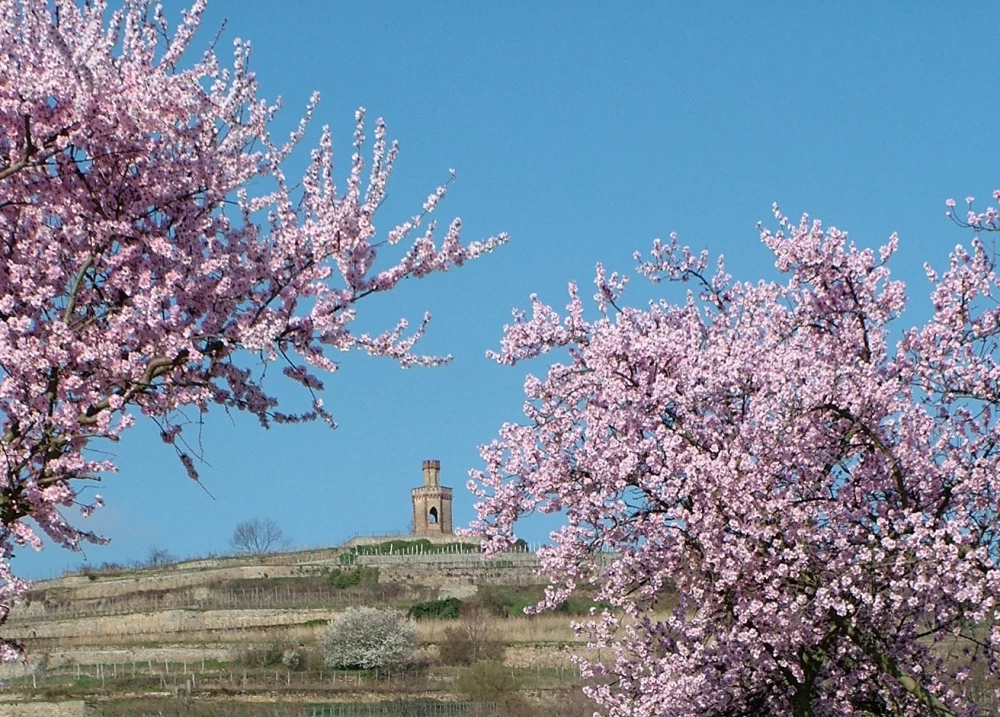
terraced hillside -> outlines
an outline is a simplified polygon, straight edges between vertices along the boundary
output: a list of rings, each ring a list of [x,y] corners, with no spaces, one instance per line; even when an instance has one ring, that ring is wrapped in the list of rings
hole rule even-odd
[[[579,693],[580,681],[567,655],[576,638],[569,628],[569,613],[582,613],[592,604],[585,595],[571,601],[562,614],[526,617],[521,610],[541,595],[535,554],[521,548],[490,562],[483,561],[475,545],[421,541],[358,541],[340,548],[260,556],[191,561],[154,569],[92,571],[39,583],[10,617],[5,632],[24,641],[30,655],[26,665],[2,665],[1,714],[37,714],[60,703],[58,714],[154,714],[214,715],[425,714],[532,714],[540,708],[550,715],[591,713]],[[330,670],[316,647],[316,638],[331,618],[350,606],[384,606],[407,610],[415,617],[421,647],[412,665],[395,673]],[[483,648],[468,656],[469,643],[477,639]]]

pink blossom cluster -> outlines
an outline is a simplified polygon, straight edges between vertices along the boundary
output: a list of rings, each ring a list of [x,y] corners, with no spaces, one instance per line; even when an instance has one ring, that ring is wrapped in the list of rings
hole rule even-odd
[[[503,425],[498,439],[480,449],[485,469],[473,472],[469,487],[480,497],[474,529],[485,533],[494,552],[512,541],[516,519],[530,512],[559,513],[566,521],[541,557],[552,582],[542,607],[553,607],[579,585],[595,585],[598,599],[614,606],[579,624],[592,652],[577,657],[586,674],[598,677],[589,692],[609,717],[777,714],[806,715],[970,715],[992,713],[998,696],[982,695],[971,674],[1000,679],[1000,529],[1000,360],[1000,291],[993,253],[977,238],[953,251],[946,271],[927,270],[935,310],[925,324],[903,330],[898,323],[906,301],[903,283],[891,278],[888,264],[898,245],[896,235],[877,251],[855,246],[843,231],[808,220],[790,221],[775,207],[778,227],[759,231],[784,280],[741,283],[676,241],[658,242],[638,270],[653,280],[685,281],[692,287],[679,304],[663,300],[642,309],[626,307],[599,267],[596,319],[585,320],[576,285],[564,313],[533,299],[532,316],[516,313],[495,359],[510,364],[554,350],[568,358],[526,381],[525,422]]]
[[[177,415],[184,407],[205,412],[212,404],[254,414],[262,424],[332,418],[317,396],[305,412],[283,414],[262,381],[264,365],[277,360],[287,376],[312,393],[323,388],[318,372],[336,370],[335,352],[357,349],[409,365],[432,365],[445,360],[412,352],[426,322],[409,334],[405,322],[375,337],[351,331],[359,299],[392,289],[403,279],[449,270],[504,243],[504,234],[471,244],[461,243],[457,218],[439,240],[428,217],[448,188],[440,186],[412,219],[378,240],[374,221],[398,152],[381,120],[375,121],[373,146],[366,162],[365,115],[359,110],[346,187],[334,184],[332,134],[326,127],[301,180],[289,183],[282,166],[303,136],[319,97],[312,97],[305,116],[286,142],[273,139],[268,128],[279,107],[259,98],[247,43],[236,40],[231,67],[223,66],[213,47],[193,63],[180,64],[201,21],[206,0],[198,0],[172,30],[158,3],[128,0],[112,13],[102,0],[0,0],[0,404],[3,471],[0,475],[0,619],[25,585],[8,570],[12,545],[41,546],[29,519],[56,542],[71,548],[99,537],[71,526],[62,511],[81,501],[70,481],[96,480],[116,465],[91,451],[93,439],[117,440],[139,415],[155,419],[192,478],[198,475]],[[80,508],[85,515],[101,503],[98,497]]]
[[[965,202],[967,206],[966,215],[964,219],[955,214],[956,202],[952,197],[946,200],[946,216],[960,226],[977,230],[1000,231],[1000,189],[993,191],[992,198],[999,206],[989,205],[984,211],[976,211],[974,207],[975,197],[966,197]]]

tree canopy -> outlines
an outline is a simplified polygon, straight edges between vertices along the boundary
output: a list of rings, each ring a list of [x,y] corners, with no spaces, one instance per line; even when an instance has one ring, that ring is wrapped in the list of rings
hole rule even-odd
[[[944,272],[926,266],[934,312],[922,325],[901,326],[907,293],[888,268],[899,243],[895,235],[877,250],[855,246],[843,231],[804,218],[791,222],[775,206],[776,230],[761,226],[760,235],[783,279],[742,282],[676,240],[656,243],[637,271],[653,281],[688,282],[687,298],[632,309],[622,302],[626,278],[596,269],[596,319],[589,320],[575,284],[563,313],[532,297],[532,314],[516,313],[494,358],[510,365],[554,351],[566,358],[525,383],[525,421],[502,427],[499,438],[481,450],[485,466],[469,484],[480,495],[478,529],[490,534],[493,551],[511,540],[516,519],[533,510],[563,515],[565,522],[543,554],[543,568],[555,577],[544,605],[556,605],[578,584],[595,583],[598,599],[615,607],[581,627],[604,658],[580,657],[586,673],[613,675],[589,690],[609,715],[973,715],[996,704],[982,689],[1000,678],[999,541],[996,518],[1000,507],[1000,310],[995,248],[978,235],[953,250]],[[998,214],[970,212],[965,224],[988,230]]]

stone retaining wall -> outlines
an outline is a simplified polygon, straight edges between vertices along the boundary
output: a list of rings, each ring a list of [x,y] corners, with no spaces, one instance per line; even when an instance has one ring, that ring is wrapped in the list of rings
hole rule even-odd
[[[68,701],[66,702],[0,702],[0,715],[7,717],[79,717],[86,716],[90,717],[98,714],[95,709],[89,706],[84,701]]]
[[[78,664],[82,665],[148,663],[161,664],[165,662],[195,664],[203,660],[215,660],[227,662],[233,659],[242,648],[234,645],[166,645],[157,647],[138,646],[114,648],[94,647],[56,648],[45,651],[30,651],[27,655],[27,662],[0,663],[0,680],[10,680],[20,678],[55,667]],[[4,713],[0,702],[0,716]]]
[[[257,610],[172,610],[105,617],[77,618],[57,620],[24,621],[10,624],[7,630],[9,636],[16,639],[39,638],[104,637],[113,640],[116,636],[135,635],[168,635],[172,633],[224,630],[239,630],[301,624],[311,620],[330,620],[339,611],[330,609],[306,609],[298,610],[276,609]]]
[[[98,577],[74,576],[36,584],[34,591],[44,590],[71,599],[82,600],[124,596],[130,593],[173,590],[215,582],[239,579],[255,579],[271,577],[294,577],[310,574],[314,571],[303,565],[248,565],[193,571],[166,571],[154,573],[136,572],[117,577]]]
[[[545,579],[539,573],[540,564],[536,555],[532,553],[512,552],[487,561],[478,553],[445,553],[356,555],[356,565],[379,568],[379,582],[403,582],[439,589],[442,597],[468,597],[476,593],[478,584],[507,584],[528,585],[544,583]]]

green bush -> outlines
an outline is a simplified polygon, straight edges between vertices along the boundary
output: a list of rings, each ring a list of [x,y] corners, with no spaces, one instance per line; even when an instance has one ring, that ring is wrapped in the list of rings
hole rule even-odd
[[[469,552],[478,553],[480,549],[478,543],[458,543],[436,544],[425,538],[410,540],[397,539],[362,548],[362,552],[385,554],[394,553],[400,553],[410,550],[415,550],[428,553]]]
[[[338,569],[331,572],[328,577],[328,581],[331,586],[341,589],[345,589],[357,585],[360,581],[360,571],[356,569],[345,571]]]
[[[373,585],[378,583],[379,572],[378,568],[368,567],[357,567],[350,570],[335,569],[329,573],[327,577],[328,583],[332,586],[340,589],[344,589],[359,585]]]
[[[425,552],[434,552],[434,546],[429,539],[404,540],[400,539],[393,539],[395,540],[386,541],[376,545],[365,547],[364,552],[384,554],[399,553],[408,550],[419,549]]]
[[[588,615],[591,607],[595,607],[598,613],[606,609],[611,611],[613,608],[609,603],[603,602],[596,602],[587,595],[574,594],[556,608],[554,612],[558,614],[562,614],[574,616],[583,616]]]
[[[524,608],[537,604],[542,595],[540,590],[533,590],[529,588],[503,587],[480,588],[478,600],[490,614],[500,617],[518,617],[524,615]]]
[[[413,618],[418,620],[423,619],[458,619],[461,610],[462,602],[459,598],[449,597],[449,598],[417,603],[412,606],[409,611],[409,615]]]

